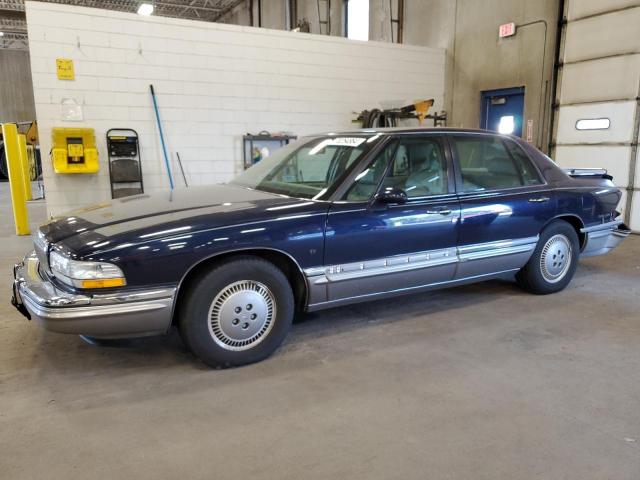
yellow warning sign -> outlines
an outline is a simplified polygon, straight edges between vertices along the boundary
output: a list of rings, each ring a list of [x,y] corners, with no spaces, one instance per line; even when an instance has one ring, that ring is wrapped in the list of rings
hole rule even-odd
[[[57,74],[57,78],[61,80],[75,80],[73,60],[69,59],[61,58],[57,58],[56,61]]]

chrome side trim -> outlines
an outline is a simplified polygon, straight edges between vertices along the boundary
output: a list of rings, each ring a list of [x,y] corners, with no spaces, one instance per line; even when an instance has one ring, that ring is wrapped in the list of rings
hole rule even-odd
[[[304,270],[307,277],[322,277],[313,281],[316,285],[385,274],[389,273],[400,272],[454,263],[458,261],[455,248],[449,248],[415,253],[407,255],[400,255],[377,259],[325,267],[317,267]]]
[[[430,285],[439,285],[445,276],[453,282],[463,281],[468,278],[477,278],[497,272],[517,270],[526,264],[535,249],[539,236],[462,246],[400,255],[351,263],[309,268],[303,270],[309,285],[308,308],[328,302],[342,302],[349,298],[358,298],[362,296],[383,294],[388,291],[395,291],[392,286],[399,284],[409,285],[405,289],[421,288]],[[353,295],[362,291],[362,295]],[[447,265],[451,270],[446,272]],[[424,274],[418,270],[425,270]]]
[[[172,287],[170,288],[160,288],[133,292],[129,292],[125,294],[120,293],[104,294],[97,294],[92,296],[91,301],[91,305],[108,305],[146,301],[158,300],[162,299],[171,298],[175,295],[176,287]]]
[[[395,289],[382,292],[376,292],[368,294],[334,300],[331,300],[308,305],[307,311],[315,311],[338,306],[356,303],[371,300],[375,300],[394,297],[412,292],[419,292],[432,290],[470,283],[481,280],[487,280],[495,278],[501,278],[520,270],[517,268],[483,274],[459,279],[455,279],[448,281],[438,282],[412,287]]]
[[[25,294],[25,290],[21,289],[20,294],[25,305],[33,316],[43,319],[58,319],[67,320],[97,317],[115,315],[124,315],[163,309],[171,306],[173,300],[171,297],[141,302],[133,302],[124,304],[110,305],[94,305],[70,308],[49,307],[38,304],[32,298]]]
[[[612,221],[587,227],[579,229],[583,233],[588,233],[595,232],[603,230],[612,230],[616,228],[624,222],[621,219]]]
[[[534,250],[539,236],[469,245],[444,249],[425,251],[351,263],[335,265],[324,267],[311,267],[303,271],[313,284],[317,285],[340,281],[349,280],[390,273],[400,272],[429,267],[506,255],[529,252]]]
[[[488,258],[498,256],[529,252],[534,250],[538,241],[539,236],[535,236],[519,239],[494,242],[489,242],[481,244],[476,244],[464,246],[458,248],[458,257],[461,262]]]

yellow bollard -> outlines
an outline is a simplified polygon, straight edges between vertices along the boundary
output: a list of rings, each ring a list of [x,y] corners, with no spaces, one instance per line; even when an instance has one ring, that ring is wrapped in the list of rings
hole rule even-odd
[[[27,151],[26,139],[26,135],[22,134],[18,134],[20,162],[22,169],[22,177],[24,188],[25,198],[27,201],[32,200],[32,194],[30,176],[29,157]]]
[[[24,183],[22,177],[22,166],[20,160],[20,148],[16,124],[3,124],[2,129],[6,159],[7,163],[15,226],[17,235],[27,235],[30,233],[24,187]]]

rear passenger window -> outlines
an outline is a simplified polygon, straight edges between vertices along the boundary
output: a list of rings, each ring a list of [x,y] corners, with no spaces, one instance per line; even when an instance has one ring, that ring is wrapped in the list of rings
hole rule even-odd
[[[528,157],[516,145],[506,144],[498,137],[458,136],[454,138],[454,146],[460,166],[463,184],[463,192],[504,189],[538,184],[542,183]]]

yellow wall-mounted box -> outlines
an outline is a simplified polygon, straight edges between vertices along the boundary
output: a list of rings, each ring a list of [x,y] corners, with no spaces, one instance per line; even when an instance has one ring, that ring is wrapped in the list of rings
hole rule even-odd
[[[99,169],[98,154],[95,142],[94,128],[67,128],[57,127],[52,129],[52,147],[51,154],[55,173],[72,174],[86,174],[97,173]]]

